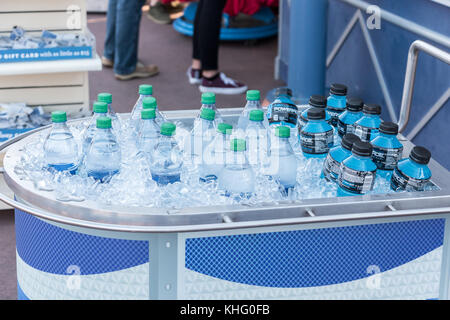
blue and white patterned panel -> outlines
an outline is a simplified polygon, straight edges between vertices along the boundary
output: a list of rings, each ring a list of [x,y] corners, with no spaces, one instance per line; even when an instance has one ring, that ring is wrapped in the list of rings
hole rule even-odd
[[[24,295],[32,299],[119,299],[130,298],[134,299],[143,298],[148,299],[149,295],[149,245],[148,241],[128,240],[100,237],[67,230],[48,223],[29,214],[16,210],[15,213],[18,282]],[[75,280],[75,291],[70,283]],[[78,285],[79,279],[82,286]]]
[[[441,247],[411,262],[390,270],[366,278],[344,283],[325,286],[298,288],[277,288],[246,285],[219,279],[186,269],[183,275],[184,283],[181,299],[203,300],[210,299],[219,300],[223,299],[228,300],[284,299],[332,300],[337,299],[343,300],[384,299],[398,299],[402,300],[409,299],[423,300],[437,298],[439,294],[440,273],[441,265],[442,247]]]
[[[297,288],[318,287],[346,283],[368,277],[368,268],[385,272],[409,263],[441,247],[443,243],[445,219],[422,220],[317,229],[249,234],[186,239],[186,254],[185,268],[200,274],[235,283],[264,287],[283,288]]]
[[[99,274],[83,275],[79,275],[73,270],[64,275],[50,273],[41,271],[33,268],[24,262],[17,253],[18,294],[18,299],[45,300],[124,300],[130,299],[137,300],[145,300],[149,298],[149,263],[117,271]]]

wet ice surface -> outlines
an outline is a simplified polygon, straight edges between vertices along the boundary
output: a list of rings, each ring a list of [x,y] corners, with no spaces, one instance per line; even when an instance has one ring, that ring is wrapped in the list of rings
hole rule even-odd
[[[87,200],[95,201],[100,206],[132,206],[174,209],[189,207],[226,205],[239,204],[250,206],[257,205],[274,205],[282,201],[300,201],[306,199],[331,198],[336,197],[337,185],[322,178],[321,174],[324,158],[320,159],[315,158],[309,159],[304,157],[298,143],[294,143],[293,147],[298,159],[297,178],[297,185],[287,195],[278,182],[256,172],[256,187],[255,194],[249,198],[238,195],[226,196],[223,190],[219,189],[216,181],[205,183],[199,181],[198,168],[185,160],[180,182],[159,187],[151,178],[149,164],[145,155],[139,152],[135,145],[135,138],[128,127],[127,121],[121,120],[121,127],[115,129],[122,152],[122,161],[120,173],[113,176],[108,183],[101,183],[88,176],[82,164],[75,175],[65,172],[59,172],[52,169],[46,169],[43,151],[43,144],[48,132],[38,133],[33,136],[31,142],[26,144],[21,151],[21,157],[15,168],[15,173],[22,179],[32,181],[35,189],[42,191],[50,191],[54,192],[56,199],[65,202],[81,202]],[[81,150],[83,132],[90,120],[86,119],[69,126]],[[389,186],[389,181],[377,176],[372,194],[380,194],[393,193]],[[175,137],[180,147],[184,145],[184,140],[189,134],[189,125],[179,122],[175,122],[177,126]],[[340,140],[336,135],[335,140],[338,144]],[[437,187],[429,187],[433,190]]]

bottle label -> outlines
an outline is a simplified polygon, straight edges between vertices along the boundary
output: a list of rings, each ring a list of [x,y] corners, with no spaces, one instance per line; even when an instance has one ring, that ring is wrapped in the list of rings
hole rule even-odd
[[[280,124],[292,127],[296,127],[297,123],[297,107],[290,105],[281,103],[277,103],[271,105],[268,110],[267,114],[268,120],[270,125],[275,124]]]
[[[215,175],[207,175],[203,177],[201,177],[198,179],[202,182],[208,182],[217,180],[219,178]]]
[[[305,119],[302,115],[300,115],[298,121],[299,133],[301,130],[301,128],[305,126],[308,121],[309,120]]]
[[[374,128],[371,128],[355,124],[354,129],[354,134],[360,138],[363,142],[370,142],[372,137],[378,133],[378,129]]]
[[[338,183],[341,188],[347,191],[357,194],[364,194],[373,189],[374,184],[375,180],[376,170],[372,171],[359,171],[349,168],[343,164],[341,164],[340,171],[338,178]]]
[[[373,161],[377,166],[378,169],[385,170],[392,170],[396,168],[398,161],[402,158],[403,147],[397,149],[389,148],[385,148],[377,146],[373,146],[373,150],[372,157]]]
[[[311,154],[320,154],[327,153],[333,145],[334,141],[334,137],[333,130],[329,130],[329,131],[317,133],[311,133],[302,131],[300,135],[300,139],[301,145],[303,152]]]
[[[180,174],[170,175],[163,175],[153,174],[152,172],[152,179],[159,185],[165,185],[174,183],[180,181]]]
[[[340,163],[333,158],[330,154],[328,154],[325,160],[324,164],[323,173],[325,177],[327,180],[336,181],[338,177],[340,169]]]
[[[410,191],[423,191],[425,187],[425,186],[429,181],[429,179],[417,179],[410,177],[409,177],[402,172],[397,168],[393,172],[391,180],[391,188],[395,191],[403,190]]]
[[[339,119],[339,117],[345,110],[345,108],[340,109],[336,109],[328,106],[327,109],[328,112],[331,117],[330,122],[331,125],[335,127],[337,127]]]
[[[345,134],[350,133],[354,133],[355,129],[353,124],[346,124],[339,119],[338,122],[337,126],[338,130],[338,133],[342,138]]]

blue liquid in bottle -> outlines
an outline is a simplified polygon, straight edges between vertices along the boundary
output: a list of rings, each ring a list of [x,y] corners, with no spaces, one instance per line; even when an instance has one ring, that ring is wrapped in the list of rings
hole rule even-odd
[[[300,142],[303,154],[306,158],[322,158],[326,157],[334,142],[334,130],[332,126],[325,121],[325,109],[312,108],[308,110],[308,117],[309,121],[307,123],[302,129],[300,133]]]
[[[312,95],[309,100],[309,107],[302,111],[299,117],[298,123],[299,131],[300,132],[303,127],[304,126],[305,126],[308,121],[307,113],[310,108],[319,108],[326,109],[327,100],[324,96],[316,95]],[[325,113],[325,121],[331,124],[331,117],[327,110]]]
[[[371,158],[372,152],[372,147],[370,143],[358,141],[353,144],[351,156],[342,162],[338,178],[338,185],[339,185],[337,193],[338,197],[347,196],[363,195],[372,190],[374,185],[377,167]]]
[[[267,115],[268,121],[270,126],[287,126],[291,128],[297,128],[298,114],[298,108],[296,104],[291,100],[292,96],[292,90],[288,88],[278,88],[275,94],[276,98],[268,107],[267,111]]]
[[[341,145],[335,147],[330,150],[324,162],[324,165],[321,177],[326,179],[329,181],[337,181],[340,170],[341,163],[346,159],[351,156],[351,152],[353,145],[356,141],[361,141],[358,137],[353,134],[348,133],[342,138]]]
[[[397,138],[398,129],[398,125],[392,122],[383,122],[380,126],[379,134],[376,138],[372,140],[373,151],[372,158],[377,167],[377,174],[385,179],[390,180],[392,172],[396,167],[399,160],[402,158],[403,146]]]
[[[381,112],[381,107],[378,105],[370,104],[368,105],[364,105],[363,110],[363,117],[356,122],[354,126],[355,128],[354,134],[358,136],[361,140],[365,142],[369,142],[375,138],[378,135],[381,122],[380,116]]]
[[[409,158],[406,158],[399,161],[396,169],[394,169],[391,180],[391,189],[395,191],[423,191],[431,178],[432,174],[431,171],[427,165],[430,162],[431,154],[426,148],[417,146],[411,151]]]
[[[348,133],[354,133],[354,125],[357,121],[363,117],[362,108],[363,110],[363,101],[358,98],[348,98],[347,101],[346,110],[339,116],[338,123],[337,127],[339,136],[342,137]]]
[[[327,110],[331,117],[331,122],[332,126],[337,127],[338,119],[341,114],[345,111],[346,105],[347,86],[340,84],[335,83],[331,85],[330,91],[330,95],[327,100]]]

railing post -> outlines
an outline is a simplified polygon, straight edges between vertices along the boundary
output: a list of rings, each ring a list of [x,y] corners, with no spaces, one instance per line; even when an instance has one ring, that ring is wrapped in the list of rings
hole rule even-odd
[[[327,23],[327,12],[328,0],[294,0],[289,2],[289,8],[290,21],[289,32],[289,39],[288,86],[293,90],[295,97],[299,98],[299,103],[305,103],[311,94],[323,94],[325,87],[326,65],[326,45]]]

